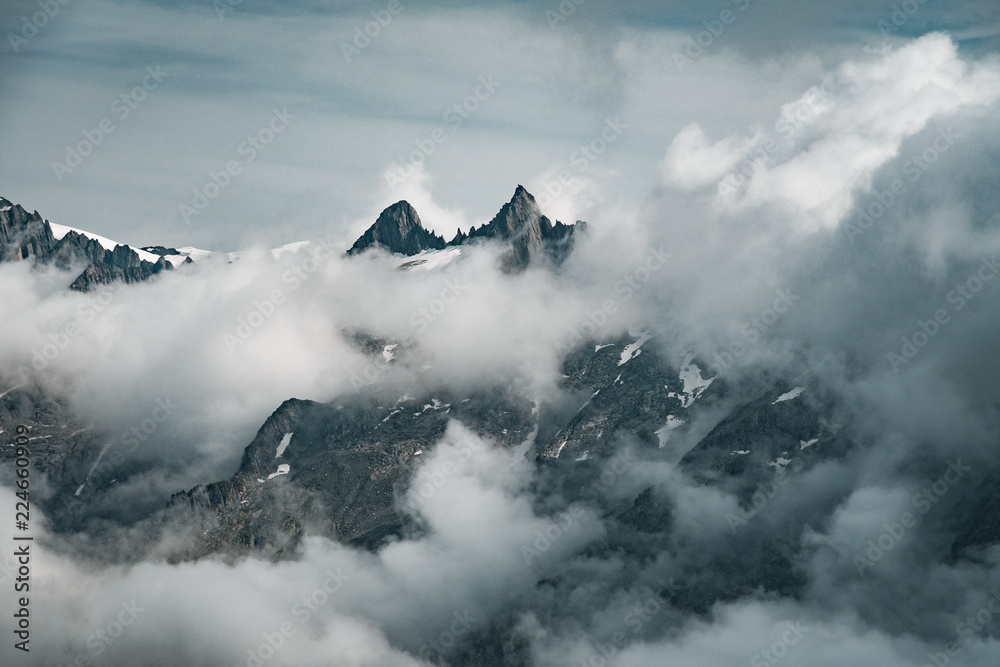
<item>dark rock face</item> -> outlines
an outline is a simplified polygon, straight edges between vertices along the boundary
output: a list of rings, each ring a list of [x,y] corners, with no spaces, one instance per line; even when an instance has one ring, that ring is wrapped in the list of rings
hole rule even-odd
[[[668,531],[672,524],[671,509],[668,503],[656,497],[653,492],[652,488],[646,488],[633,502],[633,506],[623,512],[619,518],[624,524],[634,527],[637,531],[653,533]]]
[[[287,553],[306,532],[322,534],[348,543],[373,548],[389,536],[402,534],[406,521],[396,502],[421,455],[432,450],[452,418],[489,437],[501,422],[509,427],[498,445],[509,445],[528,437],[531,407],[524,399],[486,390],[460,400],[443,393],[418,398],[378,396],[353,397],[327,405],[294,399],[285,402],[270,416],[246,450],[236,476],[174,496],[171,506],[210,510],[218,513],[218,525],[207,532],[202,542],[180,558],[195,558],[214,552],[236,557],[254,550],[278,556]]]
[[[22,261],[30,257],[41,258],[48,257],[57,244],[49,226],[36,211],[30,214],[21,205],[15,205],[4,198],[0,198],[0,261]]]
[[[111,284],[116,282],[135,283],[144,281],[164,270],[172,270],[172,265],[162,256],[155,264],[142,260],[129,246],[119,245],[114,250],[106,251],[100,261],[96,261],[90,264],[84,272],[70,285],[70,289],[84,292],[93,290],[99,286]]]
[[[98,241],[70,230],[62,239],[56,240],[48,223],[36,211],[30,214],[22,207],[0,197],[0,261],[22,261],[32,258],[41,263],[52,263],[65,270],[79,264],[84,264],[88,266],[74,281],[69,288],[79,291],[90,291],[101,285],[106,285],[116,282],[134,283],[146,280],[164,270],[172,270],[172,265],[162,258],[155,263],[144,261],[129,246],[119,245],[113,250],[105,250]]]
[[[1000,469],[993,469],[987,473],[979,483],[975,485],[969,497],[960,500],[955,513],[959,518],[954,529],[955,536],[951,549],[953,557],[962,557],[980,560],[986,554],[978,552],[1000,542]],[[968,471],[960,469],[961,462],[957,461],[953,469],[962,472],[963,476],[975,471]],[[953,477],[958,472],[952,472]]]
[[[553,223],[542,214],[533,196],[523,186],[518,185],[512,198],[490,222],[477,229],[473,228],[461,243],[465,244],[487,239],[502,241],[511,244],[511,250],[502,260],[505,269],[514,272],[522,270],[532,262],[544,256],[558,264],[565,260],[572,248],[573,238],[577,229],[583,229],[586,225],[566,225],[560,222]]]
[[[601,347],[590,343],[567,357],[565,387],[577,403],[571,407],[537,404],[508,387],[486,385],[459,396],[446,389],[388,394],[377,386],[327,405],[293,399],[285,402],[266,422],[246,451],[235,477],[175,495],[171,507],[217,513],[218,525],[209,529],[202,543],[181,557],[196,558],[213,552],[236,556],[255,550],[277,555],[293,548],[302,535],[311,531],[370,548],[406,530],[408,520],[399,512],[399,499],[421,454],[429,453],[444,434],[448,421],[455,420],[501,447],[515,448],[549,467],[568,497],[580,496],[579,476],[600,475],[602,462],[616,455],[615,447],[624,437],[643,447],[659,449],[658,432],[672,414],[686,415],[693,407],[676,370],[669,366],[650,343],[638,347],[636,336],[627,336]],[[667,502],[646,494],[626,513],[639,531],[670,522]],[[399,363],[384,360],[381,353],[387,342],[356,332],[349,337],[377,363]],[[721,383],[710,393],[706,390],[695,397],[707,405],[723,394]],[[286,435],[291,434],[280,456],[276,456]]]
[[[375,223],[359,238],[348,252],[349,255],[359,254],[372,247],[380,247],[392,253],[401,254],[408,256],[414,255],[425,250],[442,249],[446,246],[444,239],[432,233],[424,228],[416,211],[408,202],[400,201],[385,209],[379,216]]]
[[[38,501],[55,531],[72,530],[77,527],[75,514],[79,501],[73,493],[87,482],[88,473],[105,445],[100,436],[74,417],[62,399],[51,397],[29,381],[6,378],[0,382],[0,429],[6,441],[13,442],[17,426],[24,425],[30,429],[28,434],[33,470],[45,476],[48,486],[57,491],[51,498]],[[12,486],[15,454],[12,447],[0,447],[0,459],[4,462],[3,471]]]
[[[488,241],[508,244],[511,250],[502,257],[502,267],[509,272],[517,272],[526,268],[533,262],[550,262],[555,265],[561,264],[571,253],[576,234],[585,230],[586,224],[579,220],[574,226],[552,221],[542,214],[533,196],[522,186],[518,185],[513,197],[490,222],[477,229],[473,227],[467,235],[459,229],[454,238],[448,242],[424,228],[415,210],[405,201],[398,202],[383,211],[376,222],[359,238],[348,252],[349,256],[359,254],[372,247],[381,247],[393,253],[411,256],[424,251]]]
[[[60,268],[69,269],[75,264],[89,265],[93,263],[103,263],[106,250],[98,241],[79,234],[74,231],[70,231],[57,243],[52,254],[49,258]]]
[[[748,496],[755,485],[773,476],[779,470],[793,464],[797,469],[815,460],[820,450],[827,456],[843,454],[851,444],[837,434],[837,430],[820,410],[821,405],[808,390],[792,399],[777,400],[796,390],[783,384],[765,389],[758,397],[738,407],[727,416],[681,460],[680,465],[699,481],[719,484],[739,496]]]
[[[725,394],[723,383],[710,376],[705,377],[693,358],[683,367],[703,380],[697,389],[687,388],[678,371],[661,356],[653,339],[644,343],[646,337],[627,335],[605,344],[597,344],[592,341],[570,353],[563,366],[564,387],[580,396],[582,405],[557,433],[538,445],[539,458],[578,457],[589,451],[590,455],[610,453],[617,435],[625,434],[649,447],[658,447],[669,438],[668,431],[689,422],[689,411],[714,403]]]

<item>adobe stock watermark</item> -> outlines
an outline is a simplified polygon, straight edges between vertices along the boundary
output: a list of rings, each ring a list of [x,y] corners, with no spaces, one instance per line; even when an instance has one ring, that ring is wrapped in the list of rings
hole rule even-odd
[[[272,109],[272,115],[269,121],[255,133],[251,134],[237,146],[237,153],[243,160],[231,159],[218,172],[210,171],[208,180],[201,186],[192,189],[193,196],[190,204],[181,203],[178,210],[185,223],[190,224],[192,218],[200,215],[220,193],[231,185],[233,178],[242,173],[243,169],[253,162],[279,134],[285,130],[295,116],[284,108],[280,110],[276,108]]]
[[[875,26],[882,36],[883,41],[879,46],[875,46],[870,43],[863,46],[863,51],[870,55],[884,57],[892,51],[888,41],[890,37],[908,24],[911,18],[926,4],[927,0],[901,0],[903,1],[891,3],[886,11],[887,17],[884,15],[876,22]]]
[[[573,529],[586,514],[580,506],[572,505],[567,511],[560,514],[543,529],[536,529],[534,541],[530,545],[522,545],[520,550],[526,565],[530,566],[535,559],[539,558],[548,551],[565,535],[572,531]]]
[[[60,13],[62,7],[69,4],[70,0],[38,0],[37,5],[41,9],[30,16],[23,16],[20,32],[8,32],[8,40],[14,53],[17,54],[25,46]]]
[[[436,127],[424,137],[414,141],[416,148],[406,156],[400,155],[383,175],[389,186],[401,183],[413,175],[436,150],[449,139],[451,133],[455,131],[479,109],[481,104],[490,99],[503,82],[498,80],[492,75],[478,76],[478,84],[469,96],[447,108],[442,115],[445,126]]]
[[[917,328],[912,334],[901,336],[901,346],[898,352],[894,351],[887,354],[887,359],[892,370],[898,373],[902,367],[908,365],[931,340],[939,334],[943,327],[952,321],[953,315],[962,311],[1000,271],[1000,261],[995,253],[992,258],[984,258],[976,272],[966,280],[959,283],[946,294],[946,301],[951,307],[951,314],[947,308],[938,308],[928,320],[917,319]]]
[[[79,667],[83,665],[91,665],[93,658],[99,657],[123,635],[125,631],[136,622],[145,609],[137,606],[136,601],[132,599],[131,603],[121,602],[121,610],[117,613],[116,617],[87,638],[86,645],[90,650],[79,653],[72,662],[64,667]]]
[[[593,308],[586,311],[584,320],[571,328],[571,335],[567,340],[557,345],[557,352],[564,355],[588,340],[595,338],[600,329],[618,312],[621,306],[631,300],[637,292],[651,280],[653,274],[664,266],[672,255],[664,251],[662,246],[655,248],[650,248],[644,262],[631,272],[622,276],[613,287],[614,296],[609,297]]]
[[[426,478],[411,490],[411,499],[418,505],[434,496],[438,491],[444,487],[448,479],[459,472],[459,467],[453,462],[449,460],[441,461],[434,469],[429,471],[421,471],[421,476]],[[470,461],[474,453],[471,447],[467,444],[461,446],[457,452],[462,460]],[[415,490],[415,497],[412,496]]]
[[[423,332],[444,313],[448,306],[456,302],[465,289],[459,282],[457,278],[453,279],[449,278],[444,280],[444,286],[438,296],[424,305],[418,307],[410,314],[408,321],[417,333]]]
[[[682,51],[676,51],[671,55],[679,73],[683,72],[683,68],[687,65],[692,64],[706,53],[737,19],[738,14],[731,9],[727,8],[721,10],[717,18],[702,22],[705,28],[693,37],[687,37],[685,41],[687,42]],[[731,0],[737,11],[742,12],[748,9],[752,5],[752,0]]]
[[[921,516],[926,515],[949,491],[973,468],[962,465],[960,458],[953,462],[948,461],[948,468],[941,477],[931,484],[921,488],[919,492],[912,496],[911,503],[917,513],[908,511],[903,513],[896,522],[883,524],[883,532],[867,542],[868,549],[863,555],[857,554],[852,558],[860,576],[864,576],[866,569],[873,569],[886,553],[893,549],[910,529],[917,525]]]
[[[227,348],[231,352],[251,338],[272,317],[277,313],[280,307],[286,303],[287,294],[280,288],[274,288],[260,300],[255,300],[252,308],[245,316],[237,318],[237,323],[232,332],[228,331],[222,334],[222,339]],[[295,292],[330,258],[334,256],[338,247],[332,238],[325,238],[315,243],[311,244],[305,249],[306,257],[296,262],[292,268],[285,271],[281,277],[282,283],[288,286],[288,292]]]
[[[79,512],[83,505],[83,498],[93,491],[115,481],[123,464],[128,460],[126,455],[136,452],[142,444],[149,440],[174,414],[178,409],[169,396],[152,402],[154,406],[147,415],[121,434],[118,440],[121,447],[114,444],[106,446],[102,451],[88,473],[84,481],[76,490],[72,497],[65,496],[61,504],[63,508],[71,512]]]
[[[400,0],[389,0],[385,9],[370,12],[373,20],[367,22],[362,26],[357,26],[353,38],[348,42],[341,42],[340,46],[342,54],[346,62],[350,63],[353,58],[357,56],[372,43],[372,41],[381,35],[382,31],[390,25],[394,17],[399,15],[403,10]]]
[[[568,21],[570,17],[574,16],[580,6],[586,4],[589,0],[561,0],[555,10],[546,10],[545,15],[551,29],[555,30],[557,26]]]
[[[437,637],[424,643],[418,650],[418,655],[421,659],[442,666],[449,664],[444,661],[444,655],[449,650],[454,647],[459,639],[467,634],[481,618],[467,608],[460,612],[456,611],[451,615],[454,619],[446,630],[442,631]]]
[[[774,131],[783,137],[785,146],[792,144],[794,133],[814,122],[822,112],[829,108],[832,95],[835,91],[835,81],[833,76],[827,74],[819,84],[811,87],[796,102],[784,106],[780,116],[774,125]],[[743,160],[720,180],[717,188],[720,195],[729,195],[737,192],[761,169],[765,167],[769,158],[781,149],[782,145],[772,136],[764,136]]]
[[[527,567],[532,565],[534,560],[543,556],[563,537],[572,532],[586,515],[581,506],[573,504],[542,529],[536,529],[533,543],[520,546],[520,551]],[[581,493],[581,498],[586,501],[594,502],[620,481],[638,461],[629,447],[618,451],[605,465],[597,480],[590,483]]]
[[[297,626],[304,625],[321,607],[325,606],[350,578],[337,567],[336,572],[328,569],[324,572],[327,576],[323,583],[308,595],[304,596],[291,607],[290,612],[292,619],[283,621],[271,632],[265,632],[260,636],[264,641],[255,647],[248,648],[245,661],[238,663],[233,667],[263,667],[264,663],[274,657],[277,653],[298,630]]]
[[[786,628],[780,638],[754,655],[750,661],[751,667],[767,667],[775,665],[788,654],[791,648],[799,643],[810,629],[799,620],[792,622],[786,622]]]
[[[543,208],[548,205],[568,188],[572,186],[574,176],[588,170],[591,164],[598,160],[619,138],[629,126],[621,121],[618,116],[613,119],[606,117],[603,130],[587,144],[581,146],[571,154],[569,159],[570,163],[575,169],[571,171],[565,168],[559,169],[555,179],[545,181],[542,185],[543,191],[538,194],[538,205]]]
[[[986,604],[973,615],[956,625],[955,632],[959,638],[944,647],[944,652],[931,651],[927,654],[930,661],[923,667],[946,667],[951,663],[951,659],[958,656],[966,644],[973,640],[978,635],[988,630],[989,626],[993,624],[995,616],[1000,615],[1000,589],[994,588]]]
[[[91,293],[86,301],[78,306],[72,319],[52,333],[46,334],[47,341],[31,351],[31,366],[37,371],[43,371],[69,346],[73,339],[77,338],[84,330],[81,324],[88,325],[107,309],[113,301],[118,291],[122,288],[120,283],[117,287],[103,287]],[[24,380],[27,371],[21,373]]]
[[[852,244],[878,221],[882,219],[906,191],[907,186],[905,180],[897,178],[892,181],[887,190],[873,192],[868,203],[862,206],[854,224],[844,225],[844,232]],[[939,130],[933,141],[920,153],[906,161],[903,165],[902,172],[911,183],[917,183],[923,176],[955,143],[962,135],[950,124],[945,130]]]
[[[414,334],[423,332],[432,324],[454,303],[461,297],[466,288],[457,278],[445,278],[443,287],[438,296],[413,310],[410,314],[407,321],[411,329],[401,334],[393,343],[406,347]],[[369,357],[360,375],[356,372],[352,373],[351,379],[352,387],[356,393],[364,387],[375,383],[388,368],[388,360],[379,366]]]
[[[672,578],[670,582],[658,581],[659,588],[654,590],[650,597],[631,606],[623,619],[623,625],[630,629],[631,635],[623,630],[616,631],[609,637],[609,641],[593,641],[591,645],[593,654],[588,658],[581,658],[578,663],[579,667],[607,667],[612,660],[629,644],[631,639],[639,635],[645,626],[652,621],[669,602],[671,593],[676,587]]]
[[[67,145],[63,162],[53,161],[51,166],[58,181],[62,183],[64,176],[71,173],[82,164],[83,160],[94,152],[117,128],[112,116],[123,123],[139,105],[147,99],[149,93],[157,89],[170,74],[157,65],[153,67],[146,67],[145,75],[140,82],[129,91],[115,98],[110,105],[111,115],[103,118],[91,129],[82,130],[83,139],[74,146]]]
[[[776,469],[772,479],[765,482],[758,483],[750,499],[749,508],[739,508],[736,513],[728,513],[726,519],[734,535],[769,505],[772,500],[784,486],[789,483],[788,469],[790,466],[794,473],[799,473],[804,469],[808,461],[816,458],[820,447],[817,439],[806,442],[801,442],[792,459],[781,465],[776,465]],[[738,451],[730,455],[742,455]],[[825,424],[825,419],[820,421]]]
[[[911,17],[917,13],[921,7],[926,4],[927,0],[903,0],[898,3],[894,3],[890,5],[891,10],[888,19],[882,18],[877,21],[876,26],[885,38],[898,31],[908,23]]]
[[[213,6],[219,19],[224,21],[226,13],[235,11],[236,8],[243,4],[244,0],[213,0]]]
[[[779,320],[780,316],[788,312],[801,297],[793,293],[790,288],[775,290],[776,297],[769,308],[765,308],[759,315],[752,318],[741,326],[740,333],[747,341],[735,340],[730,343],[728,349],[712,355],[717,369],[723,370],[734,364],[738,358],[751,349],[752,345],[761,340],[766,333]]]

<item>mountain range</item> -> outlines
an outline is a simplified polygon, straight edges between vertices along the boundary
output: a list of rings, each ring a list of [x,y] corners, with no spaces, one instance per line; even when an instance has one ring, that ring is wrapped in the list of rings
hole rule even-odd
[[[588,549],[599,554],[627,553],[642,562],[669,554],[683,579],[671,582],[667,596],[673,607],[708,615],[715,604],[754,593],[780,597],[800,596],[807,581],[797,567],[809,527],[807,514],[781,525],[755,518],[789,479],[849,456],[860,446],[829,390],[813,377],[763,374],[750,381],[728,382],[711,363],[689,352],[671,357],[666,341],[641,328],[608,339],[585,339],[562,356],[557,396],[536,396],[527,388],[488,378],[461,388],[418,378],[406,386],[372,380],[326,404],[289,396],[261,425],[231,476],[176,491],[161,503],[124,510],[100,502],[118,483],[154,473],[149,462],[125,457],[107,434],[93,429],[72,412],[67,396],[53,395],[36,382],[4,378],[0,387],[0,431],[12,432],[19,423],[32,428],[36,466],[46,479],[48,494],[38,501],[55,533],[80,537],[81,552],[126,564],[159,555],[174,563],[220,558],[232,562],[251,555],[281,562],[299,557],[306,537],[320,536],[372,552],[426,530],[408,505],[419,466],[456,424],[512,453],[515,464],[533,466],[549,512],[583,503],[595,508],[607,529]],[[414,267],[449,249],[484,243],[500,244],[502,271],[559,270],[587,225],[552,223],[522,186],[489,223],[447,241],[425,228],[413,207],[404,200],[386,208],[347,252],[348,257],[375,250],[405,256]],[[149,246],[137,250],[88,233],[58,226],[4,199],[0,215],[0,257],[4,262],[27,261],[74,270],[71,290],[86,291],[101,285],[149,280],[205,256],[206,251]],[[703,487],[734,496],[741,506],[729,515],[730,542],[708,559],[672,538],[677,509],[662,489],[650,483],[623,492],[608,481],[608,472],[628,470],[648,453],[668,450],[682,443],[675,468]],[[968,487],[951,522],[950,557],[967,559],[1000,540],[995,472],[983,471]],[[375,368],[425,368],[408,342],[363,331],[337,333]],[[455,650],[455,664],[472,664],[484,656],[518,650],[505,644],[511,628],[500,627]],[[835,494],[818,495],[814,514],[832,514],[842,498]],[[163,536],[180,527],[186,536],[163,553]],[[544,584],[570,599],[558,575]],[[14,453],[4,449],[0,455],[10,463]]]
[[[381,248],[389,252],[409,256],[430,250],[436,250],[488,241],[499,241],[511,245],[501,260],[505,269],[512,272],[523,270],[532,262],[549,261],[556,265],[561,264],[572,251],[575,234],[585,232],[586,224],[580,220],[570,226],[557,221],[553,224],[540,210],[534,197],[523,186],[518,185],[511,200],[505,204],[492,220],[478,228],[473,226],[467,234],[459,230],[451,241],[446,242],[444,238],[424,228],[417,213],[407,201],[400,201],[385,209],[374,223],[351,247],[347,254],[359,254],[373,247]]]
[[[101,285],[138,282],[213,253],[190,247],[178,249],[155,245],[136,249],[98,235],[49,222],[36,211],[30,213],[20,205],[0,197],[0,261],[34,260],[41,264],[53,264],[60,268],[83,266],[82,270],[69,287],[75,291],[90,291]],[[424,227],[416,210],[407,201],[400,201],[386,208],[348,251],[347,255],[357,255],[375,247],[393,254],[412,256],[424,252],[483,242],[496,242],[510,246],[501,259],[503,267],[510,272],[525,270],[532,262],[559,265],[570,255],[576,233],[585,232],[586,224],[579,220],[574,226],[552,221],[542,214],[533,196],[519,184],[512,198],[490,222],[465,234],[460,229],[449,243]]]

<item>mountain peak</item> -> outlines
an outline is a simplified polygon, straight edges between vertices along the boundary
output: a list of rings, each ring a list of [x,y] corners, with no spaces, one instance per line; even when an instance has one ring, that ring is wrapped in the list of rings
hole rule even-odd
[[[347,254],[357,255],[374,246],[380,247],[393,253],[411,256],[427,250],[438,250],[448,247],[493,240],[509,244],[511,250],[501,259],[504,269],[510,271],[524,270],[534,258],[543,255],[556,264],[565,260],[572,248],[575,232],[584,229],[583,225],[565,225],[558,222],[554,223],[543,215],[535,198],[524,186],[519,184],[510,199],[490,222],[477,228],[473,226],[466,235],[459,229],[451,242],[424,228],[417,213],[407,201],[399,201],[384,209],[375,222],[354,244]]]
[[[542,235],[541,231],[543,216],[534,198],[522,185],[518,185],[512,198],[506,203],[492,220],[477,230],[470,230],[469,238],[497,238],[506,240],[521,241],[526,245],[536,245],[541,239]]]
[[[359,238],[348,252],[348,255],[358,254],[374,246],[381,247],[391,252],[410,256],[428,249],[442,249],[446,245],[444,239],[424,228],[417,212],[407,201],[401,200],[383,210],[373,225]]]

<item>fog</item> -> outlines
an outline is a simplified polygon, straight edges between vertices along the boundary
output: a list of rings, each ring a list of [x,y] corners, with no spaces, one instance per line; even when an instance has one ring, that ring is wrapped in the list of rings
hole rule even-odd
[[[274,563],[251,557],[229,565],[213,559],[176,565],[155,556],[125,567],[76,557],[73,537],[43,532],[34,542],[32,591],[38,646],[31,664],[70,664],[80,654],[97,664],[286,665],[413,665],[460,659],[467,647],[502,633],[510,651],[541,665],[747,664],[852,665],[997,664],[1000,627],[989,604],[1000,583],[995,547],[958,560],[950,552],[958,517],[992,492],[979,487],[996,462],[999,394],[996,383],[1000,230],[996,210],[1000,61],[961,53],[947,34],[931,33],[886,52],[837,62],[765,125],[750,123],[739,134],[715,135],[692,120],[670,143],[641,203],[597,207],[575,252],[559,272],[536,266],[514,277],[499,271],[496,247],[463,248],[460,259],[438,270],[396,270],[402,260],[376,252],[348,259],[341,256],[351,239],[331,238],[275,257],[266,248],[249,249],[231,262],[222,254],[138,285],[86,295],[65,291],[75,274],[16,263],[0,265],[0,374],[5,388],[27,380],[65,397],[81,421],[116,440],[168,399],[177,409],[134,454],[155,470],[132,478],[123,494],[154,499],[233,475],[245,446],[269,414],[290,396],[324,402],[354,392],[370,361],[349,337],[360,330],[411,347],[414,354],[380,378],[388,387],[514,385],[536,400],[559,400],[561,350],[577,339],[609,340],[636,326],[648,327],[666,357],[678,363],[687,349],[733,386],[763,377],[807,378],[830,397],[829,409],[856,446],[791,477],[761,513],[735,531],[728,518],[740,508],[736,496],[690,479],[665,456],[617,443],[631,457],[604,496],[631,499],[646,487],[670,507],[671,525],[634,552],[601,548],[616,523],[592,502],[565,499],[540,468],[455,423],[425,459],[400,507],[425,529],[369,552],[310,536],[296,560]],[[690,580],[717,576],[704,564],[737,554],[744,539],[788,545],[797,595],[756,591],[701,612],[673,604],[670,591]],[[409,183],[406,196],[439,232],[482,222],[437,201],[424,173]],[[455,471],[429,498],[415,491],[446,464]],[[13,490],[0,491],[5,516],[13,515]],[[885,531],[892,546],[871,551]],[[13,528],[3,523],[0,538],[8,545]],[[14,625],[8,614],[0,623],[8,637]]]

